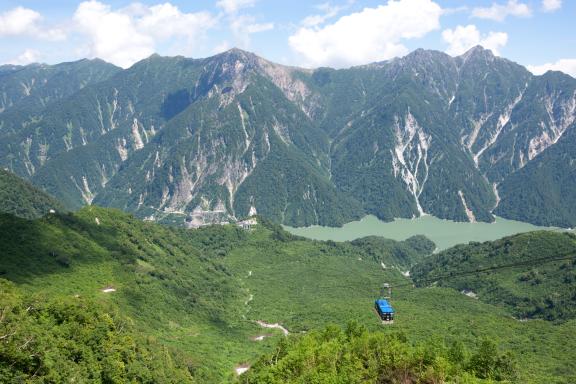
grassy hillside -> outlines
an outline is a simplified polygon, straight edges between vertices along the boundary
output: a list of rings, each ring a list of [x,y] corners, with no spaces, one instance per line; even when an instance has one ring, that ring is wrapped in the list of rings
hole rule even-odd
[[[295,248],[288,234],[263,229],[251,234],[233,226],[206,228],[195,231],[165,227],[140,221],[119,211],[90,207],[73,214],[54,214],[32,222],[7,215],[0,216],[0,241],[3,245],[0,267],[1,276],[18,284],[27,292],[39,292],[49,297],[85,297],[107,307],[114,308],[133,320],[138,331],[186,354],[189,358],[195,374],[200,380],[216,382],[227,376],[232,377],[232,366],[237,362],[253,359],[272,345],[274,341],[254,342],[250,338],[258,334],[261,328],[252,321],[260,318],[246,316],[248,293],[241,278],[234,274],[226,264],[228,255],[233,249],[250,248],[253,242],[267,243],[269,248]],[[406,243],[392,243],[395,247],[416,258],[418,252]],[[318,243],[302,241],[304,253],[319,247]],[[349,245],[345,253],[349,259],[356,248]],[[107,288],[116,290],[106,293],[102,291]],[[323,254],[323,261],[330,257]],[[432,247],[428,241],[424,246]]]
[[[544,231],[521,234],[505,238],[494,242],[476,243],[454,247],[422,262],[411,271],[416,282],[423,286],[431,284],[454,288],[460,291],[470,291],[477,295],[480,300],[506,307],[516,318],[527,319],[565,320],[576,318],[576,235]],[[502,265],[515,265],[511,267],[492,270],[488,273],[475,273],[435,280],[435,276],[443,276],[481,269],[485,269]],[[549,262],[542,261],[564,257],[568,259]]]
[[[36,218],[44,215],[52,209],[60,211],[64,210],[62,204],[47,194],[36,187],[4,169],[0,169],[0,212],[8,213],[25,218]]]
[[[114,308],[133,320],[137,330],[146,336],[158,339],[165,345],[187,350],[190,364],[198,369],[209,365],[208,376],[212,370],[217,378],[222,373],[217,370],[222,362],[218,361],[216,351],[226,346],[211,342],[231,340],[229,348],[239,354],[238,341],[250,326],[239,327],[237,323],[243,298],[237,282],[211,252],[200,252],[187,238],[183,232],[145,223],[118,211],[87,208],[74,215],[51,215],[36,221],[21,220],[8,215],[0,216],[0,241],[3,245],[0,269],[1,276],[17,283],[28,292],[40,292],[49,297],[73,297],[77,295],[93,300],[102,305]],[[242,232],[232,230],[230,237],[246,235]],[[102,291],[107,288],[116,290],[108,293]],[[203,372],[195,372],[198,377],[203,377]],[[227,356],[221,356],[228,366]],[[207,354],[209,361],[203,360]]]
[[[412,346],[401,335],[391,335],[384,332],[370,332],[356,323],[350,323],[344,331],[338,327],[330,326],[322,330],[312,332],[299,338],[293,338],[279,344],[273,352],[261,358],[253,368],[240,381],[244,383],[422,383],[433,383],[456,382],[475,383],[508,381],[516,378],[516,369],[515,362],[511,355],[499,353],[494,342],[485,339],[476,351],[470,353],[462,343],[457,342],[447,345],[441,342],[430,342]]]
[[[434,244],[421,237],[399,242],[370,238],[344,243],[313,241],[292,236],[277,226],[266,223],[249,232],[228,225],[189,230],[165,227],[140,221],[118,211],[89,206],[74,214],[52,215],[31,222],[8,215],[0,216],[0,273],[27,294],[40,294],[47,298],[69,300],[77,296],[133,322],[133,329],[144,338],[173,351],[174,361],[184,360],[189,372],[200,382],[230,382],[235,380],[234,366],[254,364],[283,346],[284,334],[280,329],[266,328],[262,324],[278,324],[291,334],[288,343],[300,343],[290,338],[334,324],[345,327],[351,320],[371,332],[380,331],[385,334],[361,342],[375,343],[397,337],[403,340],[399,347],[412,358],[424,346],[461,344],[473,354],[480,350],[484,339],[492,339],[500,353],[512,352],[518,361],[518,382],[569,382],[575,379],[576,364],[571,357],[576,344],[571,336],[576,330],[576,321],[568,320],[560,324],[539,320],[520,322],[511,317],[507,309],[470,298],[450,288],[415,289],[400,272],[419,262],[426,263]],[[403,287],[394,290],[392,301],[397,313],[394,325],[383,328],[372,307],[383,282]],[[256,363],[254,374],[262,372]],[[432,374],[440,372],[432,365]],[[462,365],[460,373],[469,371]]]
[[[351,244],[293,239],[283,243],[271,242],[264,232],[255,232],[242,247],[234,247],[225,259],[233,274],[241,277],[249,298],[247,317],[263,319],[270,323],[280,323],[293,333],[308,332],[332,323],[344,326],[350,321],[357,321],[369,329],[402,334],[412,343],[429,342],[432,337],[449,344],[458,340],[472,349],[478,348],[481,339],[486,338],[498,342],[502,351],[509,350],[517,357],[520,368],[518,382],[569,382],[576,379],[576,364],[570,357],[576,344],[569,335],[576,330],[576,321],[570,320],[559,325],[541,320],[525,322],[513,318],[507,309],[471,298],[452,289],[440,287],[419,289],[411,286],[411,281],[402,275],[389,258],[379,261]],[[391,292],[396,315],[395,325],[382,328],[372,307],[384,281],[400,287]],[[387,265],[387,269],[383,270],[380,261]],[[431,258],[423,258],[424,263]]]
[[[27,294],[7,281],[0,278],[0,302],[2,309],[0,325],[0,383],[31,383],[92,382],[115,383],[138,382],[171,383],[193,382],[192,377],[184,360],[174,357],[174,353],[152,339],[142,337],[135,332],[132,323],[115,312],[109,312],[92,301],[79,297],[65,297],[53,298]]]

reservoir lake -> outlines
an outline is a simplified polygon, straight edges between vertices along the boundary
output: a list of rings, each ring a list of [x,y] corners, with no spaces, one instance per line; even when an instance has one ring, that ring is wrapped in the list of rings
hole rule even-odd
[[[391,222],[384,222],[374,216],[370,215],[360,220],[348,223],[341,227],[332,227],[314,226],[297,228],[284,226],[286,230],[293,234],[308,238],[320,240],[348,241],[367,236],[379,236],[396,240],[404,240],[415,235],[424,235],[435,243],[438,250],[443,250],[458,244],[466,244],[472,241],[480,242],[497,239],[519,233],[538,230],[557,230],[564,231],[564,229],[537,226],[527,223],[496,217],[496,221],[492,223],[476,222],[478,223],[458,222],[441,219],[427,215],[412,219],[396,219]]]

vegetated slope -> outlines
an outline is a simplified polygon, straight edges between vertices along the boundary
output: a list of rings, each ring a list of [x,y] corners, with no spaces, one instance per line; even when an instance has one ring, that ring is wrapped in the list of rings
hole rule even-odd
[[[363,327],[352,321],[345,330],[335,326],[331,326],[280,343],[273,351],[260,359],[241,379],[241,383],[417,383],[460,382],[473,383],[509,381],[516,379],[516,368],[514,359],[509,353],[505,354],[499,352],[495,343],[486,339],[475,352],[471,353],[459,341],[449,345],[437,340],[411,345],[402,334],[391,334],[383,331],[370,333]]]
[[[61,63],[56,65],[34,64],[23,66],[8,65],[0,66],[0,91],[2,95],[0,102],[0,136],[15,133],[23,129],[28,125],[42,121],[44,116],[43,111],[50,105],[71,95],[89,85],[105,80],[122,69],[98,59],[90,60],[84,59],[75,62]],[[46,141],[44,145],[51,145]]]
[[[220,382],[234,380],[234,365],[255,363],[261,355],[272,352],[283,335],[277,330],[261,327],[256,320],[283,326],[292,334],[322,328],[331,322],[343,326],[354,319],[372,331],[382,327],[372,306],[384,282],[400,287],[392,290],[392,302],[396,312],[395,323],[383,331],[403,333],[409,344],[451,345],[461,341],[470,351],[476,351],[483,338],[489,338],[499,345],[500,352],[511,351],[518,359],[518,377],[520,382],[571,382],[576,368],[571,352],[576,346],[571,336],[576,330],[576,321],[570,319],[560,324],[540,320],[521,322],[511,317],[507,309],[470,298],[450,288],[414,288],[401,272],[418,261],[425,262],[434,245],[422,237],[399,242],[368,238],[349,243],[323,242],[294,237],[278,226],[265,222],[252,231],[244,231],[234,226],[215,226],[192,230],[165,227],[141,221],[115,210],[87,207],[75,214],[58,214],[31,221],[8,215],[0,216],[0,241],[3,245],[0,260],[0,273],[28,294],[36,294],[67,302],[77,295],[102,307],[104,312],[131,319],[135,330],[142,338],[149,338],[172,351],[175,361],[186,361],[185,365],[198,382]],[[543,242],[543,248],[555,245]]]
[[[576,227],[576,190],[572,183],[576,180],[576,130],[572,130],[564,135],[555,146],[543,153],[528,165],[505,180],[499,188],[501,192],[502,201],[495,212],[500,215],[522,221],[530,222],[541,225],[557,225],[571,228]]]
[[[91,300],[78,297],[61,297],[55,298],[29,294],[4,279],[0,279],[0,304],[2,311],[0,330],[2,337],[0,344],[0,381],[4,383],[37,382],[95,382],[110,383],[133,382],[176,383],[193,383],[193,379],[184,361],[173,357],[173,352],[151,339],[145,339],[136,332],[130,321]]]
[[[327,145],[324,133],[308,122],[304,113],[288,101],[283,93],[250,62],[236,70],[241,73],[230,73],[234,60],[241,60],[244,54],[230,55],[208,63],[215,68],[219,81],[209,85],[216,88],[226,88],[231,81],[242,81],[243,93],[236,89],[223,93],[214,93],[212,97],[198,100],[167,123],[148,145],[127,161],[117,175],[94,201],[98,204],[117,207],[146,216],[160,218],[170,212],[187,213],[195,210],[201,213],[221,209],[241,218],[254,211],[279,222],[287,222],[300,226],[321,222],[326,223],[342,224],[351,219],[360,217],[362,208],[358,202],[338,190],[329,182],[323,169],[317,163],[325,160],[315,147]]]
[[[2,255],[0,259],[0,272],[3,277],[17,283],[29,293],[39,292],[49,297],[81,297],[96,301],[132,319],[137,333],[160,340],[165,347],[175,345],[181,350],[185,340],[195,346],[186,348],[188,364],[200,379],[215,381],[219,376],[218,367],[230,365],[225,356],[218,357],[214,352],[219,346],[234,349],[245,329],[237,325],[244,299],[236,281],[210,252],[199,252],[182,232],[152,224],[147,224],[119,211],[92,208],[86,208],[75,215],[50,215],[38,220],[30,221],[7,215],[0,216]],[[243,232],[233,231],[228,238],[230,245],[234,236],[244,236]],[[207,353],[206,348],[211,348],[213,353]]]
[[[293,333],[307,332],[324,327],[328,322],[343,326],[354,319],[374,331],[381,326],[373,307],[383,283],[392,284],[392,303],[396,312],[394,325],[384,328],[386,332],[402,332],[411,343],[429,341],[432,336],[449,344],[459,340],[472,350],[477,348],[482,336],[499,343],[501,351],[510,350],[517,356],[519,364],[519,382],[569,382],[575,378],[576,364],[570,357],[572,349],[576,347],[570,336],[576,329],[576,321],[569,320],[561,324],[539,320],[525,322],[514,319],[508,310],[497,305],[476,300],[450,288],[413,288],[412,281],[401,274],[404,267],[389,258],[374,257],[374,244],[369,241],[360,247],[345,243],[314,241],[291,237],[279,229],[271,236],[281,242],[271,241],[266,232],[255,231],[241,246],[234,246],[223,260],[234,275],[240,277],[246,290],[247,318],[263,320],[271,324],[279,323]],[[417,256],[406,264],[411,265],[423,256]],[[540,246],[546,249],[546,242]]]
[[[363,208],[353,198],[339,191],[329,182],[327,168],[328,135],[311,123],[293,97],[274,83],[290,79],[292,69],[272,64],[246,52],[232,50],[211,58],[198,60],[153,56],[103,82],[84,88],[72,97],[46,109],[46,119],[2,139],[6,155],[1,161],[18,173],[32,178],[34,182],[75,207],[95,202],[132,211],[141,216],[160,220],[166,215],[180,216],[182,223],[187,214],[219,211],[241,217],[256,209],[262,214],[297,226],[321,222],[339,224],[360,217]],[[35,156],[42,151],[45,157]]]
[[[267,318],[252,316],[246,303],[249,296],[241,276],[233,273],[226,264],[227,255],[234,249],[247,247],[246,256],[250,258],[253,240],[266,245],[262,250],[282,248],[307,251],[317,263],[329,262],[333,256],[317,252],[320,244],[301,239],[301,247],[295,247],[290,235],[277,228],[275,232],[263,228],[252,234],[233,226],[217,226],[191,231],[142,222],[126,214],[114,210],[88,207],[75,214],[56,214],[32,221],[20,219],[10,215],[0,215],[0,241],[3,245],[0,261],[0,272],[2,277],[17,283],[24,291],[67,300],[78,295],[132,320],[137,332],[175,350],[186,358],[187,365],[200,382],[220,382],[233,377],[233,364],[252,360],[270,348],[275,343],[273,339],[260,342],[250,340],[263,331],[254,321]],[[431,242],[413,240],[414,248],[408,243],[390,242],[390,252],[406,254],[408,260],[420,258],[432,249]],[[347,262],[362,253],[362,248],[347,245],[334,255],[339,274],[348,274]],[[267,331],[266,335],[273,336],[275,332]],[[383,257],[390,265],[393,261]]]
[[[570,201],[559,200],[554,190],[574,189],[573,177],[548,179],[553,189],[538,197],[543,204],[530,204],[535,199],[526,195],[518,199],[510,185],[518,185],[519,174],[530,176],[532,190],[540,188],[543,179],[528,166],[534,163],[559,164],[565,151],[552,151],[574,130],[576,119],[576,79],[556,72],[536,77],[521,66],[476,46],[459,57],[419,49],[399,59],[341,70],[325,68],[308,70],[271,63],[253,54],[235,49],[204,59],[152,56],[46,105],[38,118],[24,119],[20,114],[10,121],[20,129],[10,129],[0,139],[0,163],[74,207],[94,203],[123,209],[154,220],[183,223],[187,217],[207,221],[257,212],[276,221],[295,226],[315,224],[339,225],[370,212],[384,220],[428,214],[461,221],[493,221],[492,210],[506,217],[563,225],[573,221],[546,208],[570,209]],[[12,74],[12,66],[0,73]],[[499,191],[504,205],[499,210]]]
[[[9,213],[24,218],[33,219],[45,215],[51,210],[64,211],[64,208],[61,203],[33,185],[8,171],[0,169],[0,212]]]
[[[424,260],[411,269],[411,274],[415,282],[420,286],[434,285],[454,288],[460,291],[471,292],[484,302],[503,306],[516,317],[522,319],[540,319],[564,321],[576,318],[576,235],[544,231],[521,234],[505,238],[497,241],[457,246]],[[470,273],[460,276],[462,272],[475,271],[510,264],[514,266],[493,270],[488,273]],[[545,261],[553,258],[568,258],[567,260]]]

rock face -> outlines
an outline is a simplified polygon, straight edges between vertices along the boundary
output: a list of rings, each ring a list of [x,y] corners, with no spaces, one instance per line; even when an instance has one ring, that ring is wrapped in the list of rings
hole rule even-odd
[[[0,114],[0,163],[75,207],[90,203],[121,208],[148,219],[195,223],[259,214],[295,226],[318,224],[338,225],[370,212],[383,219],[431,214],[447,219],[492,221],[492,210],[505,217],[523,218],[526,207],[516,203],[510,183],[521,172],[537,186],[541,180],[531,163],[558,163],[557,157],[576,151],[573,146],[561,145],[574,129],[576,114],[576,79],[556,72],[534,77],[524,68],[478,47],[457,58],[439,52],[418,50],[400,59],[342,70],[325,69],[307,70],[275,64],[237,48],[206,59],[152,56],[123,71],[100,62],[85,62],[82,71],[94,74],[72,77],[77,80],[61,97],[28,114],[11,112],[20,99],[30,98],[37,86],[36,76],[20,74],[14,67],[0,67],[0,88],[7,90]],[[544,212],[530,206],[529,221],[555,223]],[[576,178],[562,180],[563,188],[576,185]]]

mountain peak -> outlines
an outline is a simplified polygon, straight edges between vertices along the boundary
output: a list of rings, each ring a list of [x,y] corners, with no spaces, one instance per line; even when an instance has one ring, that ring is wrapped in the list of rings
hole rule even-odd
[[[443,60],[450,59],[449,55],[443,52],[435,50],[427,50],[422,48],[418,48],[407,55],[402,59],[410,61],[420,61]]]
[[[492,51],[483,47],[480,45],[476,45],[458,57],[463,58],[461,59],[468,60],[469,58],[476,57],[493,58],[495,57]]]
[[[212,57],[220,60],[229,61],[239,61],[245,63],[254,63],[260,59],[256,54],[235,47],[214,56]]]
[[[245,54],[253,55],[253,53],[241,49],[236,47],[233,47],[221,53],[226,54]]]

